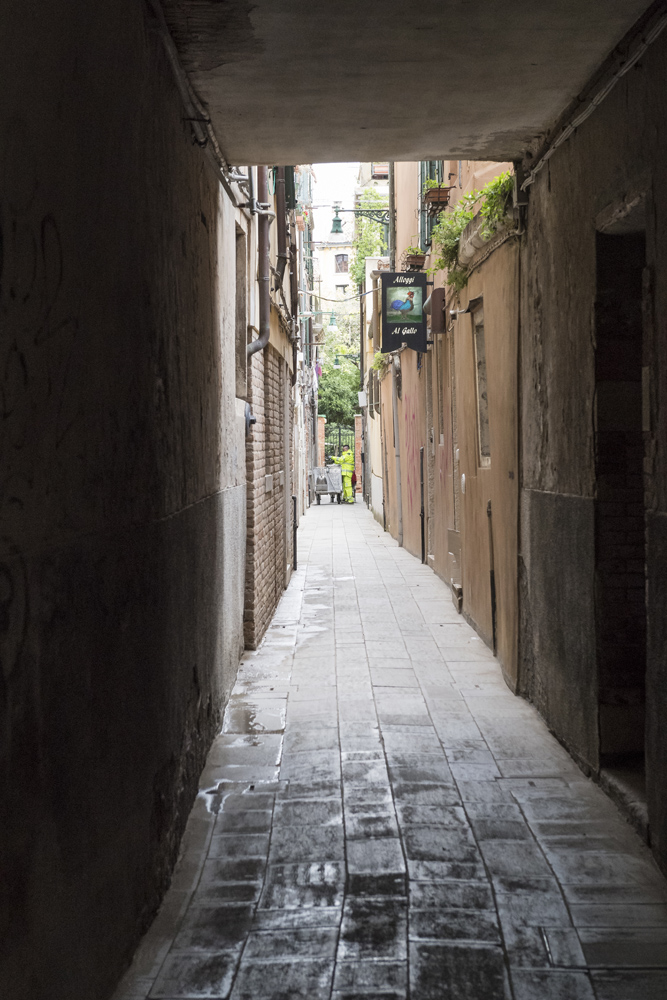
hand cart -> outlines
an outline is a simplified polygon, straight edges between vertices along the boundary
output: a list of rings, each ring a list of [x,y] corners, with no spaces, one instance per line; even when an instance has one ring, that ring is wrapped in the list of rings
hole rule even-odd
[[[322,495],[329,495],[331,503],[336,498],[338,503],[342,503],[342,496],[343,488],[341,470],[336,464],[324,467],[314,467],[309,472],[309,486],[310,502],[320,504]]]

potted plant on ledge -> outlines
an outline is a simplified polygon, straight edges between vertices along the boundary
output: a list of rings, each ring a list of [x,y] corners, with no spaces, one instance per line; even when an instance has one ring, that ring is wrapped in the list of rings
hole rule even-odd
[[[423,201],[427,208],[430,214],[436,214],[443,210],[448,204],[452,187],[444,185],[440,182],[434,179],[428,179],[424,182],[423,191]]]
[[[404,266],[409,270],[420,270],[423,268],[426,258],[426,252],[418,245],[410,245],[404,252],[403,256]]]

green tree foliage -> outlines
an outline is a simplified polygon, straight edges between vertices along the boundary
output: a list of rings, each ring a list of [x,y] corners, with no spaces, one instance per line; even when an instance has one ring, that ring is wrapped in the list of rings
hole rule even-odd
[[[354,304],[355,308],[348,312],[336,315],[336,322],[339,329],[334,333],[327,333],[325,340],[324,357],[333,359],[334,355],[342,350],[346,353],[359,351],[359,328],[360,316],[357,299]]]
[[[318,386],[318,412],[326,416],[328,423],[338,423],[348,426],[353,426],[355,414],[359,412],[357,394],[359,390],[359,371],[352,362],[341,359],[341,367],[335,370],[331,364],[324,367]]]
[[[320,359],[322,370],[318,385],[318,412],[326,417],[329,423],[337,423],[353,427],[355,414],[359,412],[357,393],[360,387],[359,368],[354,361],[345,359],[345,355],[357,355],[359,350],[359,314],[350,313],[337,317],[338,329],[333,332],[327,331],[323,348],[320,352]],[[341,367],[335,368],[335,363]]]
[[[357,286],[363,285],[365,278],[366,257],[381,256],[386,253],[387,247],[384,235],[384,226],[380,223],[361,216],[356,218],[356,231],[353,243],[353,258],[349,270],[350,275]],[[381,209],[387,207],[387,201],[373,187],[363,190],[358,207],[366,209]]]

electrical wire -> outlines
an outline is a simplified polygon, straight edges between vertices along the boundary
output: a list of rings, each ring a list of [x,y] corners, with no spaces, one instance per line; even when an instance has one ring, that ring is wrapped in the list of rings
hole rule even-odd
[[[567,122],[559,133],[550,143],[544,152],[530,171],[521,185],[521,189],[525,190],[534,183],[537,175],[543,168],[559,146],[563,144],[572,134],[600,105],[619,81],[638,61],[651,44],[655,41],[667,25],[667,11],[663,10],[658,16],[652,27],[643,35],[636,49],[624,59],[619,67],[589,101],[586,107]]]
[[[310,291],[308,290],[298,290],[307,295],[311,295],[318,299],[318,301],[324,301],[338,304],[348,302],[355,301],[367,295],[372,294],[373,289],[363,292],[349,298],[337,299],[330,298],[318,295],[314,290]]]

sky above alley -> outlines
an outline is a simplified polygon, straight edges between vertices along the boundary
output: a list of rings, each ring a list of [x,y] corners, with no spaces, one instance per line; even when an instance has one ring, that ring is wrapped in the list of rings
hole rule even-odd
[[[360,162],[350,162],[348,163],[325,163],[313,164],[314,179],[313,196],[315,231],[314,236],[316,241],[345,242],[352,237],[354,229],[354,216],[350,213],[342,213],[344,234],[337,237],[331,234],[331,223],[333,216],[333,202],[340,202],[342,208],[353,208],[354,196]]]

